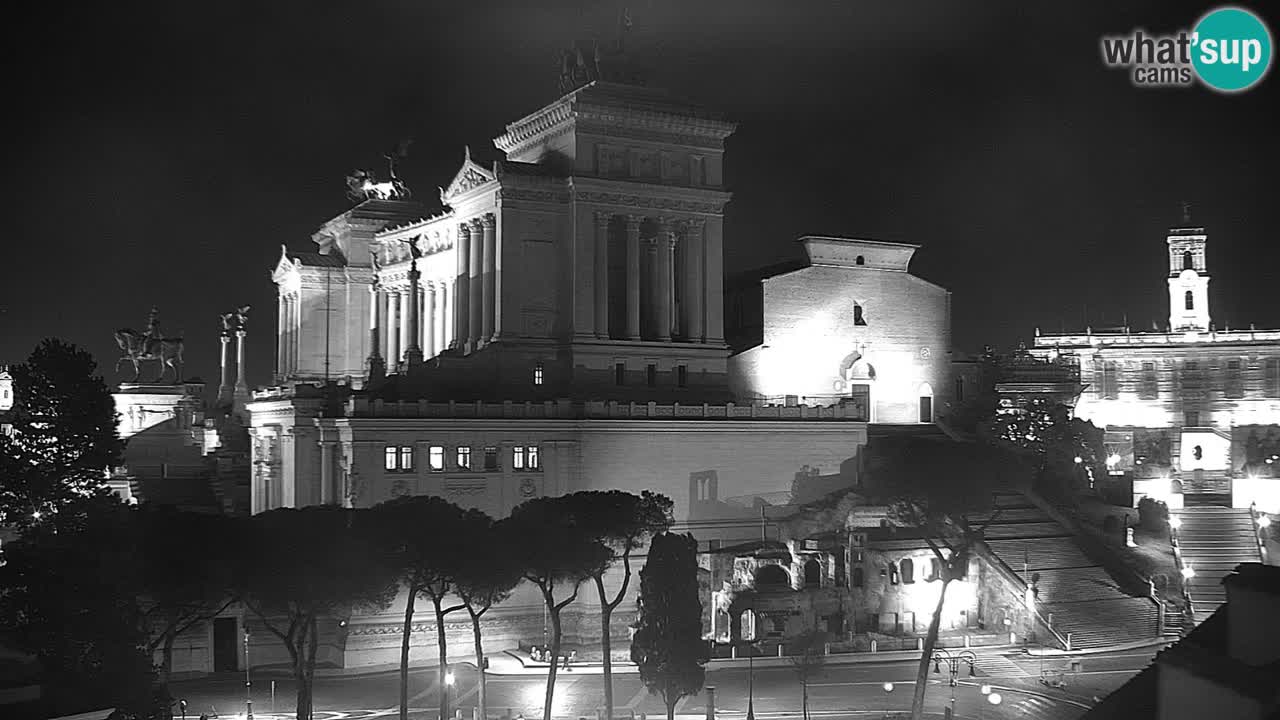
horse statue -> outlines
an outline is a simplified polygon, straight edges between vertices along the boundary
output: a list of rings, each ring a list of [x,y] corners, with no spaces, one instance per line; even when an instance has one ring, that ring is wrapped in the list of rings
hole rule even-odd
[[[116,364],[117,372],[122,362],[131,362],[135,372],[133,382],[139,381],[141,363],[153,361],[160,363],[160,373],[154,382],[162,382],[167,369],[173,369],[175,382],[181,381],[180,370],[183,359],[184,339],[157,337],[147,333],[141,333],[129,328],[123,328],[113,333],[122,353]]]

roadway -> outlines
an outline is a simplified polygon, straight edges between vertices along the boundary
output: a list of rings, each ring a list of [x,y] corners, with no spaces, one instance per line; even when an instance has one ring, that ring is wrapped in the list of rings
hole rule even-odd
[[[1080,672],[1070,672],[1070,657],[1037,658],[1018,653],[980,652],[974,677],[963,667],[956,688],[950,688],[945,663],[940,674],[930,673],[927,708],[940,715],[954,693],[956,718],[987,720],[1073,720],[1083,715],[1095,697],[1104,697],[1150,663],[1156,647],[1080,656]],[[911,659],[870,662],[830,662],[809,681],[810,711],[824,718],[880,717],[909,709],[916,665]],[[316,720],[355,720],[393,716],[398,712],[399,673],[384,672],[315,678]],[[216,713],[219,717],[242,716],[245,710],[245,682],[243,674],[225,674],[174,683],[174,696],[188,700],[188,716]],[[540,718],[546,674],[498,674],[491,671],[487,677],[489,715]],[[790,666],[762,667],[759,663],[754,669],[755,714],[765,719],[798,714],[802,692],[796,671]],[[555,717],[593,719],[603,697],[599,668],[580,667],[558,675]],[[718,716],[741,720],[747,709],[749,668],[718,665],[708,669],[706,685],[715,687]],[[255,720],[292,717],[294,685],[286,676],[254,673],[252,691]],[[615,713],[663,717],[665,710],[659,698],[649,695],[632,667],[614,675]],[[413,720],[438,720],[438,688],[435,668],[412,669],[409,684]],[[449,689],[455,707],[463,708],[468,719],[476,701],[476,674],[473,666],[456,666],[456,684]],[[701,716],[705,713],[706,693],[682,700],[676,714]],[[1051,688],[1040,682],[1042,671],[1066,670],[1064,688]],[[1004,700],[998,707],[988,704],[978,690],[983,683],[991,686]],[[272,681],[275,685],[274,713],[271,698]],[[893,691],[886,692],[884,683],[893,683]]]

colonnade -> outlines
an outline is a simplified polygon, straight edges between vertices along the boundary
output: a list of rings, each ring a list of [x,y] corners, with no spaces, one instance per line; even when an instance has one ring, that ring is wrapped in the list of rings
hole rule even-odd
[[[594,295],[594,336],[604,338],[668,342],[675,338],[693,342],[707,342],[706,318],[708,293],[720,291],[706,283],[709,252],[718,252],[719,248],[708,248],[705,220],[699,218],[680,220],[665,217],[653,218],[630,214],[620,215],[601,210],[595,214]],[[610,263],[610,246],[623,250],[624,263]],[[610,273],[611,265],[623,265],[623,273]],[[618,230],[622,233],[621,242],[611,241]],[[620,280],[621,288],[611,287],[612,280]]]
[[[433,357],[447,349],[456,348],[470,352],[494,339],[500,329],[499,264],[497,256],[496,220],[493,214],[487,214],[458,225],[455,243],[456,270],[453,276],[420,279],[416,267],[412,267],[405,283],[384,284],[376,282],[371,286],[370,325],[373,330],[374,353],[388,360],[391,367],[406,359],[415,348],[426,358]]]
[[[280,375],[285,376],[298,371],[300,329],[301,325],[299,292],[288,292],[280,296],[278,302],[278,358],[277,367]]]

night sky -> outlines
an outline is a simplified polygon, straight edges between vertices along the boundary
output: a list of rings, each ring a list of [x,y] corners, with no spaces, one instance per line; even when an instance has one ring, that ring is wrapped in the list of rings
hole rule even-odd
[[[1185,198],[1210,234],[1211,312],[1219,327],[1279,327],[1276,167],[1280,166],[1276,71],[1251,91],[1228,97],[1202,88],[1142,90],[1100,62],[1100,35],[1190,28],[1212,3],[832,2],[630,0],[629,52],[650,83],[720,111],[740,127],[727,146],[726,179],[735,196],[727,211],[725,246],[730,271],[794,258],[801,234],[824,233],[920,243],[912,271],[953,291],[956,349],[1007,348],[1035,331],[1120,323],[1125,313],[1136,330],[1167,316],[1163,237]],[[577,41],[614,42],[620,5],[614,0],[595,2],[314,2],[30,4],[25,24],[10,24],[6,197],[10,223],[0,258],[0,363],[22,361],[41,337],[55,335],[89,347],[114,382],[114,328],[144,328],[149,307],[160,306],[162,330],[187,340],[187,375],[202,375],[216,390],[218,313],[251,303],[249,383],[268,383],[274,361],[275,289],[268,277],[283,244],[304,251],[316,226],[346,209],[344,177],[353,167],[383,167],[380,154],[406,135],[416,141],[401,173],[428,203],[459,167],[465,143],[486,164],[499,156],[491,141],[508,123],[556,99],[559,51]],[[1265,18],[1276,35],[1280,14],[1246,2]]]

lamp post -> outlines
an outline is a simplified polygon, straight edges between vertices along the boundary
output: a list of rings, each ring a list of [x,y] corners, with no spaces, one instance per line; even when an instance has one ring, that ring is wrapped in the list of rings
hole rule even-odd
[[[883,691],[887,694],[891,694],[895,688],[894,683],[890,682],[884,682],[882,686]],[[891,713],[892,711],[887,708],[884,717],[887,720],[891,717]]]
[[[753,687],[754,683],[754,655],[756,648],[756,640],[753,639],[746,644],[749,662],[748,710],[747,708],[746,720],[755,720],[753,701],[754,701]]]
[[[968,664],[970,672],[968,676],[973,677],[975,673],[976,656],[973,652],[965,650],[954,654],[942,648],[931,655],[935,666],[935,674],[941,674],[941,663],[946,663],[949,671],[949,683],[951,690],[950,706],[946,710],[946,716],[948,720],[955,715],[955,688],[958,684],[957,678],[961,664]]]
[[[253,715],[251,695],[250,667],[249,660],[250,634],[247,626],[244,630],[244,642],[246,689],[246,720],[253,720]]]

